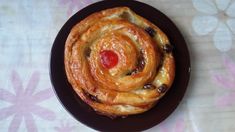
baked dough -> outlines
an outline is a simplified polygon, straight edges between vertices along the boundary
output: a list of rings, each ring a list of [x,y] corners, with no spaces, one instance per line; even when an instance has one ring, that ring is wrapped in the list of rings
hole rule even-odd
[[[83,101],[89,105],[96,111],[107,116],[123,116],[142,113],[153,107],[158,101],[170,88],[173,82],[175,74],[175,64],[172,52],[172,46],[167,37],[157,26],[135,13],[127,7],[115,7],[117,8],[108,9],[94,13],[84,19],[74,26],[68,36],[65,46],[64,60],[66,73],[68,80],[72,86],[72,87]],[[117,64],[110,68],[105,67],[100,56],[102,51],[112,51],[117,55],[118,59]]]

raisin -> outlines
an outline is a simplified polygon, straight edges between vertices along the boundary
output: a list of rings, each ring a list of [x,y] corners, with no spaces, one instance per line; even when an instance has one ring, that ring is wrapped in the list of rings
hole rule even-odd
[[[163,47],[163,51],[166,51],[164,52],[169,53],[173,51],[173,46],[170,44],[165,44]]]
[[[99,102],[100,102],[98,98],[96,96],[90,95],[89,97],[92,101]]]
[[[145,84],[143,88],[146,89],[152,89],[157,88],[152,84]]]
[[[145,31],[152,37],[155,37],[153,36],[157,33],[156,32],[153,28],[149,27],[148,27],[144,29],[146,30]]]
[[[132,72],[134,71],[130,71],[125,74],[128,76],[132,75]]]
[[[145,64],[145,60],[143,54],[143,52],[141,51],[139,56],[137,60],[137,67],[138,71],[142,71],[144,68]]]
[[[97,97],[86,92],[85,91],[86,96],[90,98],[92,101],[100,103],[100,101]]]
[[[128,12],[124,12],[119,16],[122,18],[126,20],[130,21],[130,16]]]
[[[139,72],[137,68],[135,69],[134,69],[126,73],[127,76],[133,75],[138,73]]]
[[[157,89],[159,93],[165,93],[167,89],[167,85],[166,84],[162,84],[159,88],[158,86],[158,89]]]
[[[90,57],[91,49],[89,47],[85,49],[85,55],[86,57]]]
[[[127,75],[130,76],[128,75],[133,75],[139,73],[137,72],[141,72],[144,68],[145,64],[145,60],[143,54],[143,52],[141,51],[138,57],[137,61],[136,68],[125,74]]]

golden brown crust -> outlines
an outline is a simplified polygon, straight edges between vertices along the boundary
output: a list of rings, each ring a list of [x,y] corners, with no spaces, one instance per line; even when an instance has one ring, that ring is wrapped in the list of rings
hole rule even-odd
[[[170,43],[166,35],[156,26],[147,20],[136,14],[127,7],[119,7],[105,10],[92,14],[74,26],[71,31],[67,39],[65,47],[65,54],[64,59],[66,74],[68,79],[73,88],[83,101],[87,103],[97,111],[106,115],[118,116],[136,114],[144,112],[152,108],[171,86],[173,82],[175,73],[175,67],[174,58],[171,52],[165,52],[163,48],[165,45]],[[101,63],[100,58],[100,52],[106,50],[110,50],[115,52],[118,56],[119,60],[117,65],[110,69],[104,68]],[[134,69],[138,69],[139,55],[144,59],[144,64],[143,68],[128,75],[126,75]],[[144,30],[149,27],[154,30],[154,35],[149,34]],[[157,89],[164,84],[167,86],[164,92],[159,92]],[[150,83],[153,85],[152,88],[144,89],[143,86]]]

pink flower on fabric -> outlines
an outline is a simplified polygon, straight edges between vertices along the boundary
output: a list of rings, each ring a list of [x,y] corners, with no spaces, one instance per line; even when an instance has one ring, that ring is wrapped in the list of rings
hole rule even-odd
[[[227,71],[225,75],[215,74],[213,77],[214,81],[222,88],[227,90],[228,92],[228,93],[224,95],[217,100],[216,101],[216,105],[219,107],[223,107],[221,108],[228,106],[232,106],[230,105],[235,104],[234,102],[235,98],[235,62],[233,62],[230,58],[226,57],[224,57],[223,60],[223,64],[225,67]]]
[[[90,0],[59,0],[60,4],[63,5],[68,5],[68,9],[67,14],[68,16],[72,15],[73,11],[76,10],[77,11],[81,9],[87,5],[92,3],[94,1]]]
[[[160,127],[160,132],[184,132],[185,126],[184,119],[182,118],[178,118],[175,122],[175,123],[170,126],[166,124],[162,124]]]
[[[54,127],[57,132],[72,132],[75,128],[75,126],[70,124],[69,122],[65,122],[61,121],[60,124],[60,126]]]
[[[9,132],[14,132],[18,130],[20,125],[23,121],[24,120],[27,131],[32,132],[36,132],[37,128],[34,120],[33,115],[35,115],[45,120],[51,121],[55,119],[55,115],[52,111],[38,105],[38,103],[39,103],[46,100],[50,98],[54,95],[50,88],[37,92],[35,92],[35,91],[40,79],[40,75],[38,72],[34,72],[31,76],[31,77],[26,87],[27,88],[23,88],[23,83],[19,75],[16,71],[13,71],[11,77],[11,82],[13,86],[14,89],[14,93],[9,92],[9,91],[4,89],[0,89],[0,100],[8,102],[12,104],[10,106],[0,109],[0,120],[2,120],[8,118],[9,116],[13,116],[13,118],[10,124],[9,128]]]

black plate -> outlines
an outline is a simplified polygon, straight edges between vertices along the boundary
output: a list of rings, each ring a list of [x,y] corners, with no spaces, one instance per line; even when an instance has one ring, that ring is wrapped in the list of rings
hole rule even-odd
[[[152,127],[158,124],[170,115],[175,109],[178,105],[182,99],[187,87],[189,79],[190,73],[190,63],[189,54],[186,43],[183,37],[180,32],[171,20],[166,16],[162,13],[156,9],[146,4],[140,2],[134,1],[119,0],[117,1],[103,1],[90,5],[83,9],[78,12],[69,19],[62,28],[58,34],[55,40],[51,51],[50,70],[51,81],[54,87],[56,93],[59,99],[64,106],[77,120],[90,127],[97,130],[102,131],[139,131],[147,129]],[[64,50],[65,42],[70,31],[73,26],[86,17],[91,14],[98,11],[109,8],[116,7],[118,6],[126,6],[130,7],[133,11],[149,20],[158,26],[162,30],[166,33],[174,47],[174,54],[176,61],[176,74],[174,82],[172,87],[156,106],[150,110],[142,114],[130,116],[123,118],[111,119],[107,117],[96,114],[92,109],[79,98],[73,90],[71,86],[68,82],[66,77],[64,65]]]

